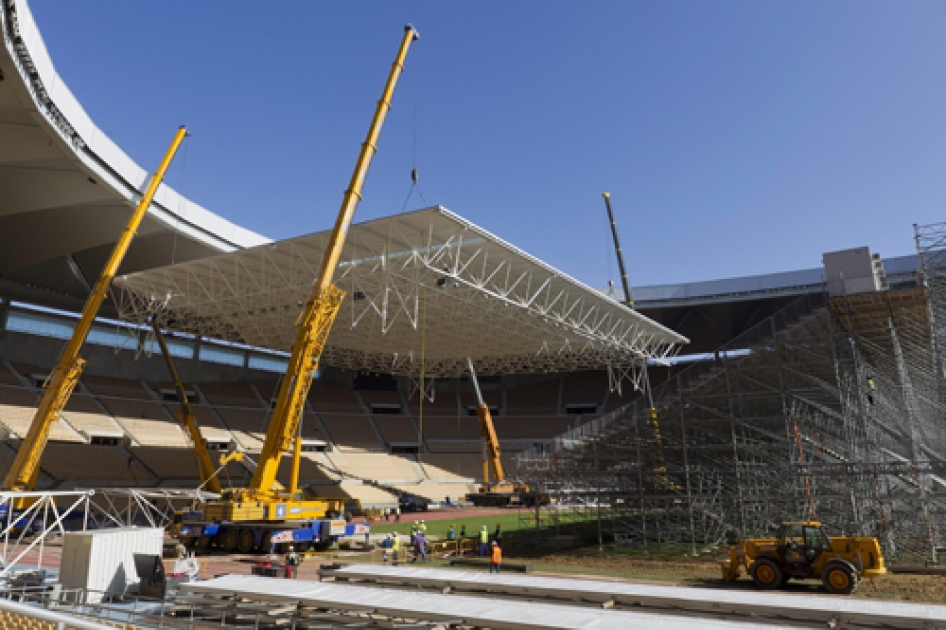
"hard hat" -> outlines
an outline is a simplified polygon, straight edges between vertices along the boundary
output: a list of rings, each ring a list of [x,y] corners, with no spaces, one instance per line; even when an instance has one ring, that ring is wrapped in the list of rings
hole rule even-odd
[[[487,526],[483,525],[482,528],[483,530],[487,530]]]
[[[418,522],[416,519],[414,522],[415,525],[419,523]]]
[[[455,527],[455,524],[452,524],[449,526],[454,527]]]
[[[497,546],[497,542],[495,541],[493,541],[492,544],[493,546]]]
[[[293,551],[294,549],[294,548],[291,544],[288,548],[289,551]]]
[[[424,521],[422,518],[421,523],[425,523],[425,519]]]

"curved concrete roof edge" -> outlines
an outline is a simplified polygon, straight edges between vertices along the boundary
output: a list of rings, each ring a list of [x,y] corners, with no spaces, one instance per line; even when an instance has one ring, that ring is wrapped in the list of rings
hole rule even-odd
[[[150,175],[133,160],[97,127],[57,72],[26,0],[3,0],[7,7],[14,7],[15,18],[19,41],[11,39],[12,24],[4,24],[3,33],[4,44],[17,64],[17,72],[28,87],[37,111],[41,112],[50,129],[64,139],[83,163],[106,183],[131,202],[136,203]],[[224,252],[267,243],[272,240],[225,219],[184,197],[162,183],[149,210],[149,215],[174,231]],[[6,22],[12,15],[4,10],[0,20]]]

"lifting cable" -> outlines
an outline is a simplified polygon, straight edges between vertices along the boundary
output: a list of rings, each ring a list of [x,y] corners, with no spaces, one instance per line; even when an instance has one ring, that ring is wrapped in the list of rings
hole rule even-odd
[[[424,295],[423,284],[419,289],[419,295],[423,302],[421,326],[421,352],[420,381],[419,394],[420,392],[419,409],[418,444],[417,455],[418,463],[422,463],[423,441],[423,410],[425,394],[425,347],[426,319],[427,302]]]
[[[418,180],[417,157],[417,131],[418,127],[417,122],[417,105],[418,101],[417,96],[417,59],[418,55],[416,49],[412,56],[413,88],[412,143],[412,155],[411,184],[408,194],[402,206],[400,213],[404,212],[412,196],[415,188],[425,207],[429,205],[419,186]]]

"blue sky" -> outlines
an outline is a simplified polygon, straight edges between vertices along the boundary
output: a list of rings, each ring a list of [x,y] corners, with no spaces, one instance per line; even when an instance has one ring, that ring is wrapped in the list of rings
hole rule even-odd
[[[99,127],[146,169],[153,169],[179,123],[192,129],[185,161],[177,160],[167,180],[192,199],[230,220],[277,239],[330,227],[406,21],[422,33],[395,98],[356,218],[364,220],[399,212],[410,187],[416,63],[417,156],[423,194],[590,285],[601,286],[617,276],[600,192],[610,190],[634,286],[737,276],[818,266],[821,252],[866,244],[885,256],[913,253],[912,224],[946,220],[946,3],[924,2],[275,2],[166,0],[159,2],[30,0],[31,7],[60,73]],[[407,208],[422,206],[416,195]]]

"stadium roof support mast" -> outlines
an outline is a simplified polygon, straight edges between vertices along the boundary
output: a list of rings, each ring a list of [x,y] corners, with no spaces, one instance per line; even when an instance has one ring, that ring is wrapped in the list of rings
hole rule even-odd
[[[619,267],[621,275],[621,279],[625,297],[624,304],[633,309],[633,302],[630,290],[622,251],[611,205],[609,192],[605,192],[601,194],[605,200],[608,215]]]
[[[65,406],[83,372],[86,362],[79,353],[89,333],[94,320],[137,231],[172,160],[184,138],[188,135],[186,128],[182,126],[178,130],[170,146],[149,183],[129,221],[105,265],[98,281],[89,296],[70,340],[45,385],[45,390],[30,426],[29,430],[3,483],[3,489],[17,491],[30,490],[35,483],[39,470],[41,457],[47,441],[50,428]]]
[[[322,259],[311,296],[296,321],[297,333],[286,372],[281,383],[277,401],[256,470],[248,488],[239,493],[245,498],[271,498],[281,457],[292,448],[313,376],[345,293],[333,283],[334,272],[341,256],[345,239],[361,194],[362,187],[373,157],[377,150],[377,142],[411,44],[420,37],[411,25],[407,25],[399,49],[361,150],[348,188],[345,192],[337,220]],[[297,457],[293,459],[294,467],[299,465]],[[295,470],[292,478],[298,479]]]

